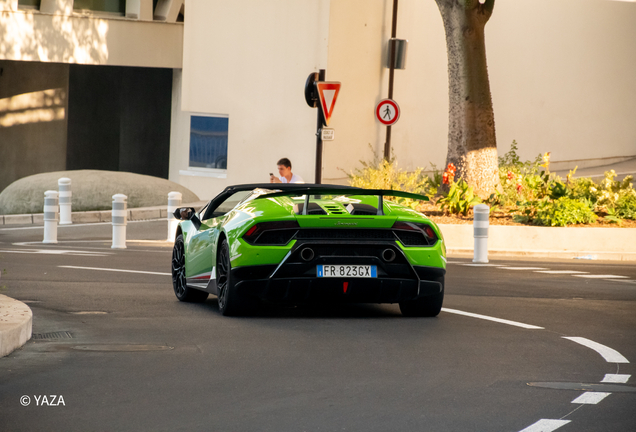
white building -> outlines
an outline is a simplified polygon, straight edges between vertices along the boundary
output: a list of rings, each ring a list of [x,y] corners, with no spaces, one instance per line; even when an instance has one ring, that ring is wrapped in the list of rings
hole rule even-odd
[[[294,172],[313,182],[315,170],[316,110],[308,107],[302,94],[308,74],[325,68],[327,80],[343,83],[330,125],[335,131],[335,141],[324,142],[322,182],[346,183],[346,173],[373,157],[370,147],[381,155],[386,131],[374,118],[375,104],[388,96],[387,42],[391,31],[392,0],[185,0],[92,0],[0,0],[0,190],[17,178],[38,172],[82,168],[124,170],[167,177],[190,188],[202,198],[209,198],[228,184],[266,182],[281,156],[291,158]],[[519,144],[521,156],[527,159],[550,150],[553,162],[569,166],[600,165],[636,156],[636,3],[604,0],[499,0],[485,33],[499,153],[505,153],[514,138]],[[400,0],[396,36],[409,41],[406,69],[395,72],[394,98],[403,112],[392,130],[392,145],[402,169],[444,164],[447,144],[448,101],[445,39],[440,15],[434,0]]]

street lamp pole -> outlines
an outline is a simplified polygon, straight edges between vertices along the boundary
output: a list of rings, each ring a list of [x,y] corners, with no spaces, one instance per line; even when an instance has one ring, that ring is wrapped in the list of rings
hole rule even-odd
[[[395,40],[396,36],[397,22],[398,0],[393,0],[392,24],[391,37],[389,42],[390,48],[390,63],[389,82],[388,99],[393,99],[393,89],[395,65],[396,49],[396,42]],[[386,137],[384,151],[384,157],[386,161],[390,160],[391,146],[391,126],[389,125],[386,129]]]

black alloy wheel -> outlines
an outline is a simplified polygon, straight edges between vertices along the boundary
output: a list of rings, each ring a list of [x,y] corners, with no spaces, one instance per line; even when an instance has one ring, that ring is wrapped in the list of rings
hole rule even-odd
[[[217,255],[217,265],[216,269],[217,281],[217,292],[219,311],[223,316],[231,316],[248,315],[254,313],[257,307],[257,299],[251,296],[239,292],[233,282],[231,274],[231,269],[230,248],[227,239],[223,239]]]
[[[181,234],[176,239],[173,249],[172,260],[172,272],[173,288],[176,296],[180,301],[187,302],[202,302],[206,300],[208,296],[208,293],[202,291],[187,287],[185,267],[185,251],[183,237]]]

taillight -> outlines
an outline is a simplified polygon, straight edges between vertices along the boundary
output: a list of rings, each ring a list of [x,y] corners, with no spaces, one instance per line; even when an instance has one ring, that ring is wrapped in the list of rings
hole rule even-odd
[[[428,246],[433,245],[437,242],[438,238],[433,229],[429,225],[421,223],[398,221],[392,226],[393,231],[401,243],[405,246]]]
[[[298,223],[295,221],[286,221],[264,222],[258,223],[253,226],[243,235],[243,239],[250,244],[255,245],[285,245],[289,243],[296,233],[299,227]]]

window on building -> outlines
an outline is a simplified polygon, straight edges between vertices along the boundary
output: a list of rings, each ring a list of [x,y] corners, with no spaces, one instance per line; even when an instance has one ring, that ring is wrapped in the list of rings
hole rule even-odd
[[[189,164],[190,167],[226,170],[227,166],[228,132],[229,119],[227,117],[205,116],[192,115],[190,127],[190,141]]]
[[[126,0],[74,0],[73,8],[76,10],[87,10],[101,12],[105,12],[121,14],[125,14],[126,8]]]
[[[18,0],[18,6],[19,8],[28,9],[38,9],[40,8],[41,0]]]

